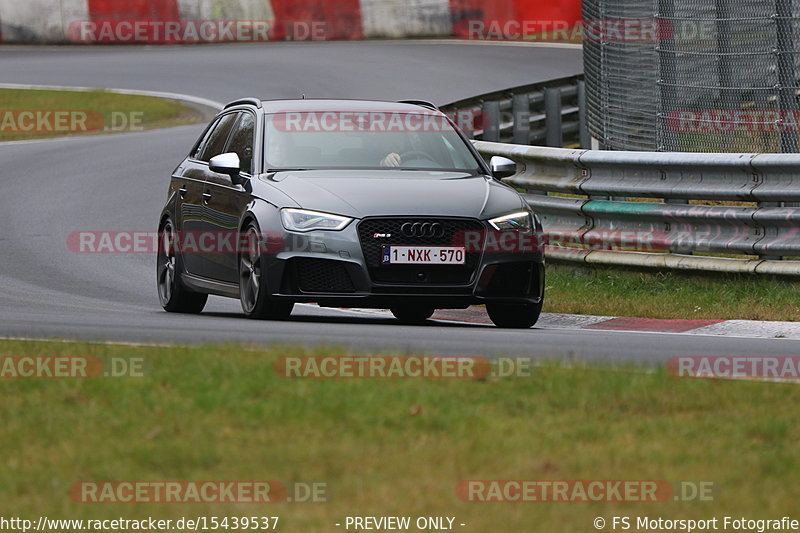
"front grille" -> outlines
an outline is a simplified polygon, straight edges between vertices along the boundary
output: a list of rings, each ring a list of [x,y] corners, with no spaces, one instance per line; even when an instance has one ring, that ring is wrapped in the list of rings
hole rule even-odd
[[[358,226],[359,238],[372,282],[387,284],[448,285],[464,285],[469,284],[480,262],[481,251],[467,252],[465,265],[382,265],[382,246],[458,246],[464,244],[463,237],[464,232],[482,232],[486,230],[483,223],[474,219],[397,217],[399,218],[383,218],[365,219]],[[409,237],[404,235],[401,229],[405,223],[439,223],[443,230],[438,236]]]
[[[352,293],[357,292],[345,265],[341,261],[307,258],[296,258],[291,261],[298,289],[305,293]]]

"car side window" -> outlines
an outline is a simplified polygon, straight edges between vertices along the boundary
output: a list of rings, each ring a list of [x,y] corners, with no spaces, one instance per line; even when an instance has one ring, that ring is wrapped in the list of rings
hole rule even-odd
[[[190,158],[195,159],[199,159],[201,154],[216,126],[220,119],[215,119],[206,129],[202,135],[198,140],[190,153]]]
[[[255,119],[252,113],[247,112],[243,112],[240,119],[234,129],[227,147],[224,151],[236,153],[239,157],[242,171],[249,174],[253,173],[252,165],[255,129]]]
[[[220,118],[216,125],[201,145],[197,159],[208,163],[212,157],[224,153],[224,148],[232,128],[238,117],[238,113],[231,113]]]

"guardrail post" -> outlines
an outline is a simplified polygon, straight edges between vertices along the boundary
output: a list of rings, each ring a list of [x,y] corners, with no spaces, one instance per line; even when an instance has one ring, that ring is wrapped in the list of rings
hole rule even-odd
[[[529,145],[531,140],[530,137],[530,98],[528,94],[515,94],[512,101],[513,127],[513,144]]]
[[[778,208],[782,207],[787,206],[788,203],[784,202],[757,202],[759,209],[764,208]],[[759,253],[758,257],[763,260],[782,260],[785,259],[781,256],[760,255]],[[760,231],[765,231],[762,227]]]
[[[585,149],[591,149],[591,140],[588,127],[587,112],[587,103],[585,83],[584,81],[578,81],[577,88],[577,92],[579,123],[579,136],[580,148]]]
[[[562,110],[562,101],[560,88],[546,88],[544,95],[545,101],[546,145],[552,147],[563,147]]]
[[[499,142],[500,138],[500,102],[496,101],[488,101],[483,104],[483,122],[484,126],[483,141]]]
[[[465,110],[456,108],[455,110],[454,119],[468,139],[473,140],[475,139],[475,132],[476,124],[474,111],[472,108],[470,111],[470,124],[463,124],[465,114]]]
[[[689,205],[690,201],[686,199],[665,199],[664,202],[666,204],[685,205]],[[693,251],[689,249],[670,249],[669,251],[670,253],[686,255],[693,255]]]

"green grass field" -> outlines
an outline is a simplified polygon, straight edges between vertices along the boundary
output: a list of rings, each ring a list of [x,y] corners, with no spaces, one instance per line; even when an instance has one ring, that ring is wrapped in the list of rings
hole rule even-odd
[[[106,133],[128,132],[196,123],[205,120],[202,113],[180,102],[146,96],[117,94],[105,91],[79,91],[0,89],[0,141],[8,141]]]
[[[90,344],[3,341],[0,346],[2,356],[76,356],[142,358],[143,378],[51,379],[2,379],[0,409],[3,425],[0,446],[4,451],[0,473],[0,515],[73,519],[210,517],[267,515],[281,517],[280,530],[311,532],[344,531],[334,525],[353,515],[451,516],[469,532],[514,532],[593,531],[594,517],[641,516],[700,519],[727,515],[769,518],[794,513],[799,489],[797,406],[800,390],[797,385],[676,379],[664,373],[553,364],[536,368],[532,377],[473,380],[382,379],[304,380],[277,378],[272,366],[276,356],[345,354],[334,348],[309,351],[294,347],[137,347]],[[253,505],[241,504],[90,504],[73,502],[67,491],[76,481],[145,481],[270,480],[327,483],[327,503]],[[714,501],[647,503],[476,503],[459,500],[455,490],[460,481],[477,479],[550,480],[631,480],[708,481],[714,483]]]
[[[674,271],[640,271],[598,266],[587,267],[548,263],[545,312],[610,316],[627,316],[672,319],[728,319],[794,321],[800,320],[799,281],[795,279],[760,276],[691,273]]]

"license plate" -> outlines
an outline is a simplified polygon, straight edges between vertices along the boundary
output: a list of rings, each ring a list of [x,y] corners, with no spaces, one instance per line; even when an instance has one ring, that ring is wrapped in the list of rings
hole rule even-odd
[[[465,247],[395,246],[383,246],[382,263],[387,264],[410,265],[462,265],[466,263],[466,256]]]

